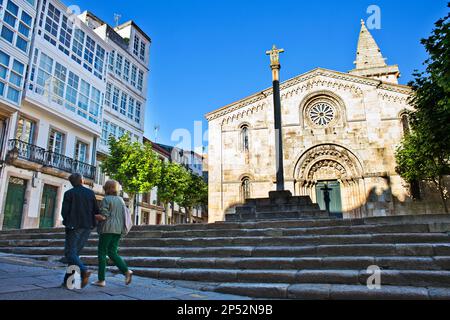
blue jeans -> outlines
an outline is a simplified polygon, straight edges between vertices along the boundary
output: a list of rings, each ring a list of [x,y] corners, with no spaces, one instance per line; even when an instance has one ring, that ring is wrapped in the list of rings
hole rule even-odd
[[[91,229],[72,229],[66,228],[65,251],[65,255],[66,261],[69,266],[75,265],[79,267],[81,272],[85,273],[87,270],[86,266],[81,261],[79,256],[87,241],[91,233]]]

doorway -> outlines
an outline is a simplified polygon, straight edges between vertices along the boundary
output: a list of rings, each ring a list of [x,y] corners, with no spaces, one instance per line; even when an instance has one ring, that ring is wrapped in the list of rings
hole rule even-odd
[[[39,228],[54,228],[54,222],[56,206],[56,200],[58,188],[53,186],[48,185],[44,185],[41,203],[40,212],[40,217]]]
[[[14,177],[9,177],[8,188],[4,213],[3,230],[20,229],[22,224],[23,209],[25,200],[25,194],[28,181]]]
[[[341,187],[339,181],[334,180],[332,181],[321,181],[317,183],[316,188],[316,198],[321,210],[325,210],[329,212],[331,216],[338,218],[343,218],[342,204],[341,193]]]

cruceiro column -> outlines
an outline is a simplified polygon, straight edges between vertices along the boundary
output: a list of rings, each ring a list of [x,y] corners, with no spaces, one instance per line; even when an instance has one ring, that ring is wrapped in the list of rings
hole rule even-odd
[[[279,60],[279,54],[284,52],[284,49],[277,49],[274,44],[272,50],[266,52],[267,55],[270,55],[273,83],[274,114],[275,126],[275,134],[276,162],[276,166],[277,174],[276,175],[277,191],[285,191],[284,178],[283,151],[282,129],[281,108],[280,85],[280,79],[279,75],[281,66]]]

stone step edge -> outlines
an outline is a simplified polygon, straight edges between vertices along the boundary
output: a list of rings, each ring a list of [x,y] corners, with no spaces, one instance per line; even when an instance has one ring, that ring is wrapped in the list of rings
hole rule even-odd
[[[326,222],[334,223],[338,221],[344,225],[350,226],[361,225],[374,225],[413,224],[419,221],[425,224],[450,223],[450,215],[444,214],[425,214],[420,215],[409,215],[380,217],[372,217],[353,219],[335,220],[337,219],[305,220],[296,219],[291,221],[297,221],[303,223]],[[150,226],[140,226],[134,227],[134,231],[162,231],[203,230],[199,228],[208,228],[208,226],[215,226],[210,228],[213,229],[224,226],[233,226],[233,225],[241,227],[247,225],[251,225],[269,223],[280,223],[280,221],[274,220],[267,221],[259,221],[254,223],[244,222],[240,223],[232,222],[217,222],[213,224],[190,224]],[[51,228],[49,229],[32,229],[10,230],[0,231],[0,234],[10,234],[26,232],[33,233],[38,233],[42,231],[54,231],[63,232],[64,228]]]
[[[165,268],[180,268],[183,266],[176,266],[179,261],[188,264],[193,262],[198,264],[213,260],[214,264],[229,260],[233,260],[237,263],[242,260],[248,263],[253,261],[262,264],[266,261],[271,263],[283,261],[289,263],[294,260],[300,263],[303,259],[305,263],[320,262],[320,266],[305,266],[302,270],[321,270],[322,267],[328,267],[333,264],[354,263],[359,263],[363,261],[368,265],[377,265],[386,270],[394,270],[386,267],[387,263],[399,264],[399,260],[405,263],[411,263],[415,260],[425,259],[428,264],[436,263],[438,264],[443,260],[450,260],[450,256],[435,256],[431,257],[415,256],[366,256],[356,257],[357,262],[351,261],[353,257],[332,257],[326,256],[310,258],[311,257],[301,258],[288,258],[284,257],[270,258],[212,258],[198,257],[194,258],[180,257],[163,257],[141,256],[139,257],[125,257],[125,261],[130,264],[143,260],[153,260],[157,263],[172,263],[172,266],[162,267]],[[46,255],[15,255],[17,256],[41,261],[62,262],[63,256]],[[91,255],[84,255],[79,258],[88,265],[97,265],[97,256]],[[440,269],[415,269],[411,268],[405,269],[396,269],[399,270],[415,270],[420,271],[424,270],[435,271],[450,271],[450,266],[447,270],[440,265]],[[250,268],[239,268],[236,266],[231,266],[226,269],[233,270],[247,270]],[[344,269],[347,267],[334,267],[334,271]],[[291,270],[288,268],[279,268],[278,270]],[[268,270],[268,268],[258,269],[261,270]],[[220,269],[218,265],[217,268],[211,269]],[[392,260],[390,261],[381,261],[383,260]]]
[[[368,279],[372,274],[365,270],[336,270],[332,269],[328,270],[324,269],[318,270],[263,270],[249,269],[245,270],[213,269],[181,268],[177,269],[165,268],[142,268],[136,267],[131,269],[140,276],[158,279],[165,279],[203,281],[226,282],[259,283],[267,282],[299,284],[306,283],[351,284],[358,285],[366,284]],[[416,286],[430,286],[446,288],[450,288],[450,271],[403,270],[381,270],[381,282],[387,285]],[[108,269],[114,271],[114,266]]]
[[[408,231],[408,229],[402,232],[398,231],[377,231],[376,228],[385,227],[385,225],[371,225],[369,226],[355,226],[358,227],[362,227],[362,230],[343,230],[349,228],[353,228],[350,226],[326,227],[296,228],[298,227],[286,228],[244,229],[222,229],[196,230],[195,233],[220,233],[222,232],[226,234],[233,233],[277,233],[277,236],[292,236],[290,235],[283,235],[283,232],[287,232],[291,233],[296,231],[300,233],[304,231],[317,231],[317,233],[313,233],[305,234],[305,236],[312,236],[321,235],[320,230],[325,232],[334,230],[344,232],[342,233],[326,233],[323,235],[365,235],[368,231],[373,234],[448,234],[450,231],[440,231],[443,230],[434,228],[427,231]],[[130,233],[127,237],[132,239],[139,238],[159,238],[170,239],[174,237],[162,236],[164,235],[169,235],[173,233],[177,234],[182,233],[188,233],[188,231],[135,231]],[[37,239],[55,239],[54,236],[65,237],[65,232],[45,233],[22,233],[11,235],[2,234],[0,230],[0,240],[15,240],[17,235],[21,237],[32,236],[41,237]],[[198,235],[197,237],[211,238],[212,237],[220,237],[216,235]],[[415,224],[411,227],[416,228],[430,225],[426,224]],[[98,234],[94,231],[90,234],[92,238],[98,238]],[[405,225],[389,225],[393,227],[402,226],[407,226]],[[38,240],[36,239],[23,239],[26,240]],[[150,236],[147,234],[154,234]]]
[[[448,238],[450,244],[450,234],[444,233],[389,233],[385,234],[382,233],[378,234],[327,235],[289,236],[279,236],[231,237],[179,238],[125,238],[121,240],[122,244],[136,242],[161,242],[161,246],[165,243],[169,246],[175,246],[197,244],[196,242],[202,242],[204,243],[226,241],[228,246],[245,246],[245,244],[238,242],[250,242],[268,240],[273,240],[274,242],[293,241],[303,242],[306,244],[310,241],[314,241],[314,245],[331,245],[336,242],[343,241],[341,245],[362,244],[394,244],[394,241],[388,242],[380,241],[389,238],[400,238],[404,244],[437,243],[441,243]],[[0,247],[10,247],[14,246],[21,247],[47,247],[53,244],[60,246],[64,245],[65,239],[0,239]],[[98,243],[98,238],[90,238],[88,244],[92,245]],[[184,242],[177,244],[169,243],[171,242]],[[219,242],[217,245],[223,246]],[[265,244],[267,247],[271,244]],[[402,240],[401,238],[407,238]],[[232,243],[229,243],[230,239]]]
[[[231,293],[254,298],[296,300],[450,300],[450,289],[428,287],[381,286],[381,290],[369,290],[366,286],[358,285],[309,284],[282,284],[278,283],[270,284],[265,284],[221,283],[202,282],[179,280],[166,281],[169,284],[191,289],[195,289],[206,292]]]

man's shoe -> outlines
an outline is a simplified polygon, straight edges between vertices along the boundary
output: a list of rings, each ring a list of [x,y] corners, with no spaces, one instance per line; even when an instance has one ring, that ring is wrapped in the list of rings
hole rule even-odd
[[[133,272],[132,271],[128,271],[125,275],[125,284],[128,285],[131,283],[132,279]]]
[[[88,271],[87,271],[83,273],[82,274],[81,284],[81,288],[85,288],[89,283],[89,277],[91,276],[92,272]]]

